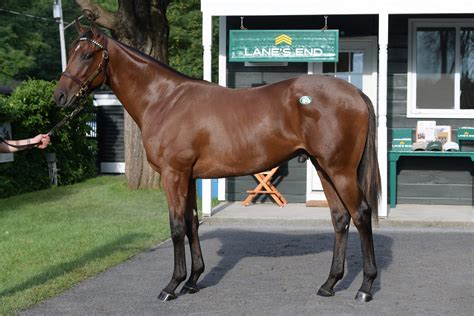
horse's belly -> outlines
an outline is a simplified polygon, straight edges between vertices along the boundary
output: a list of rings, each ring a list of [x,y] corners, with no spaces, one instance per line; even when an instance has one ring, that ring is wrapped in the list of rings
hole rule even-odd
[[[193,169],[193,178],[220,178],[224,177],[248,175],[268,170],[289,159],[293,155],[294,150],[287,148],[281,148],[278,150],[271,150],[263,151],[258,154],[243,151],[227,152],[215,152],[205,157],[201,156],[196,162]]]

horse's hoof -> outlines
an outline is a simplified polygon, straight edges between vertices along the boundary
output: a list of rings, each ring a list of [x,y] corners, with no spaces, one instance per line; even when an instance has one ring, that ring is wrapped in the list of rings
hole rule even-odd
[[[180,295],[187,294],[194,294],[198,292],[199,292],[200,289],[196,286],[191,286],[184,284],[180,292]]]
[[[365,293],[361,291],[358,291],[355,297],[355,300],[363,302],[370,302],[373,298],[371,294]]]
[[[169,293],[162,291],[161,292],[158,297],[159,300],[164,301],[169,301],[177,298],[177,296],[173,293]]]
[[[317,295],[325,297],[329,297],[334,296],[334,291],[332,290],[324,289],[326,288],[322,287],[318,290]]]

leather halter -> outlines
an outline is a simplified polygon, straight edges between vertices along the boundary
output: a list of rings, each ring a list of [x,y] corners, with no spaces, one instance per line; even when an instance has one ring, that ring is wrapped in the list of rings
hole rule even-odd
[[[74,96],[74,102],[78,98],[80,98],[88,94],[90,89],[90,85],[101,72],[104,72],[104,76],[106,77],[106,71],[105,71],[109,56],[107,48],[107,37],[104,36],[104,46],[95,40],[84,37],[79,38],[79,41],[86,41],[91,43],[98,47],[102,50],[102,59],[97,68],[85,81],[82,81],[77,77],[66,71],[61,73],[61,76],[64,76],[72,80],[80,86],[80,88]],[[106,80],[105,78],[104,82],[105,84]]]

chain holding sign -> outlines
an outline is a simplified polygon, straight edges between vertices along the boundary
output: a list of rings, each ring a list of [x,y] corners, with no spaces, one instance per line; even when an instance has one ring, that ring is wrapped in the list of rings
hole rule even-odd
[[[229,37],[229,62],[338,62],[338,50],[339,34],[338,30],[230,30]]]

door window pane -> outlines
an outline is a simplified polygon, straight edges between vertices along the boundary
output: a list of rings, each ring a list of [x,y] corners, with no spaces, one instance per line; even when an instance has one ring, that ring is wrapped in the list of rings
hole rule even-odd
[[[353,52],[355,53],[351,53],[352,57],[352,66],[351,79],[351,83],[353,84],[361,90],[363,89],[363,53],[361,52]]]
[[[460,40],[461,65],[461,82],[460,86],[461,90],[460,103],[460,109],[474,109],[474,28],[461,28]]]
[[[454,85],[455,63],[455,28],[418,28],[416,34],[416,107],[422,109],[454,109]]]
[[[363,88],[363,52],[339,52],[339,61],[336,63],[328,63],[330,62],[323,63],[323,74],[333,76],[342,79],[351,83],[357,87],[362,90]]]

